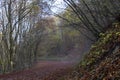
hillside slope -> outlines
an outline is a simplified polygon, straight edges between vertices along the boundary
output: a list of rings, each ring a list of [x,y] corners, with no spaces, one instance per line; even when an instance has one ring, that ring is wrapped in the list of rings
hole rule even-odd
[[[59,79],[62,80],[120,80],[120,23],[118,22],[114,23],[113,23],[111,27],[104,33],[100,33],[100,38],[91,48],[89,53],[85,55],[85,57],[83,59],[76,68],[70,75],[63,77],[65,78]]]

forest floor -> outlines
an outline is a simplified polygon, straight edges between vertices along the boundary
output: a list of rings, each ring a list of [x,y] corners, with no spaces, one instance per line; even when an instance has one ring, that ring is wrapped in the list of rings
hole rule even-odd
[[[87,50],[88,52],[89,50],[90,44],[88,45],[88,43],[90,42],[86,41],[89,42],[82,45],[80,45],[84,47],[83,48],[81,47],[81,49],[73,49],[68,52],[71,53],[67,56],[63,58],[60,59],[62,60],[42,60],[40,61],[31,68],[26,70],[26,69],[22,71],[9,73],[8,74],[0,75],[0,80],[57,80],[61,77],[64,77],[62,76],[69,74],[72,70],[73,72],[73,70],[75,66],[80,60],[84,52],[85,54]],[[83,45],[87,44],[86,46],[83,46]]]
[[[66,75],[71,72],[74,68],[73,68],[77,63],[77,58],[81,57],[80,56],[79,51],[75,49],[76,50],[72,50],[70,55],[66,56],[65,58],[61,58],[61,60],[48,60],[50,59],[42,60],[40,61],[31,68],[29,69],[17,72],[7,73],[9,74],[0,75],[0,80],[59,80],[57,79],[65,75]]]
[[[72,71],[74,64],[73,62],[65,61],[40,61],[40,62],[35,65],[35,66],[30,69],[21,71],[19,72],[14,72],[9,74],[1,75],[0,76],[0,80],[57,80],[57,78],[58,78],[69,73],[71,71]]]

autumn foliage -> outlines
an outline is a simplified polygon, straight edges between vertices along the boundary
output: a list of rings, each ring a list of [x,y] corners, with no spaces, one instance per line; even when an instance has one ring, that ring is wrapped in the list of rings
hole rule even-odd
[[[113,23],[109,30],[108,30],[104,33],[100,33],[100,38],[91,48],[89,53],[85,55],[85,57],[83,59],[76,68],[69,76],[65,76],[65,80],[119,80],[120,78],[120,23],[118,22],[114,23]]]

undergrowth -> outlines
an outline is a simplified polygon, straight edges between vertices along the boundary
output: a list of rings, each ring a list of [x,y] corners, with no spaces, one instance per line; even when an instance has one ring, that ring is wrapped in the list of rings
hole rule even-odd
[[[61,79],[64,80],[120,80],[120,23],[116,22],[118,23],[113,23],[111,28],[104,33],[100,33],[100,39],[93,45],[92,46],[89,53],[85,55],[85,57],[83,59],[72,73],[68,75]]]

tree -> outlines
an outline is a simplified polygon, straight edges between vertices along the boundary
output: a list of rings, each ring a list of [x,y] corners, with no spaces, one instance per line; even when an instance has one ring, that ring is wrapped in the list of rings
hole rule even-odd
[[[120,14],[120,9],[119,4],[120,6],[120,1],[118,0],[115,1],[109,0],[104,1],[106,0],[74,0],[76,1],[70,0],[64,0],[73,11],[77,16],[82,23],[84,27],[92,33],[97,40],[99,37],[99,33],[104,32],[105,32],[105,27],[109,25],[109,23],[111,23],[115,18],[117,16]]]
[[[0,48],[1,46],[0,63],[0,67],[2,71],[1,71],[2,73],[12,71],[15,69],[18,69],[26,67],[26,65],[32,66],[31,65],[35,60],[36,62],[36,52],[37,46],[40,41],[38,40],[41,38],[41,34],[43,30],[44,29],[40,29],[36,30],[34,29],[38,26],[36,25],[40,20],[41,16],[38,16],[42,14],[40,14],[40,10],[42,10],[37,3],[36,5],[36,1],[22,0],[7,0],[3,1],[0,1],[1,5],[0,10],[0,19],[1,41]]]

